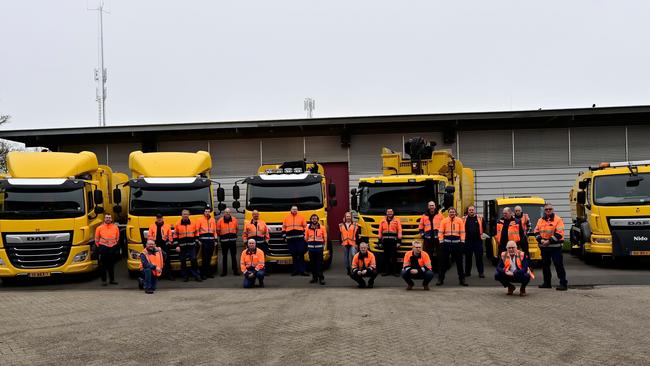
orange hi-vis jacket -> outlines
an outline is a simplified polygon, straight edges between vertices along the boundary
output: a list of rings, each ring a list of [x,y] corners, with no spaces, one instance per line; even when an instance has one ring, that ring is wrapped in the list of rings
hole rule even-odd
[[[421,251],[420,256],[417,260],[420,267],[420,268],[424,267],[429,270],[432,270],[431,261],[429,256],[427,252]],[[403,268],[411,267],[411,257],[414,255],[412,250],[410,250],[405,253],[403,261]]]
[[[323,250],[326,242],[327,242],[327,235],[325,229],[318,225],[314,227],[309,226],[305,233],[305,239],[307,246],[309,250]]]
[[[236,242],[237,238],[238,228],[238,224],[236,218],[231,216],[231,220],[228,222],[225,221],[223,217],[218,220],[216,224],[216,231],[217,235],[222,243],[232,243]]]
[[[117,245],[119,240],[119,230],[118,226],[112,223],[108,224],[103,223],[96,229],[95,236],[95,242],[96,246],[102,245],[108,247],[113,247]]]
[[[251,238],[256,239],[256,242],[268,242],[270,239],[270,233],[267,226],[265,222],[259,219],[256,224],[252,220],[245,224],[243,233],[242,237],[244,244]]]
[[[182,219],[178,220],[174,227],[174,239],[178,241],[179,243],[184,244],[194,243],[194,241],[197,235],[197,230],[195,222],[191,221],[191,219],[189,225],[185,225],[181,223]]]
[[[356,240],[358,231],[358,227],[357,223],[352,222],[349,226],[346,227],[346,223],[340,223],[339,228],[341,236],[341,244],[344,246],[356,246]]]
[[[169,225],[167,224],[163,224],[161,228],[161,230],[162,240],[166,242],[172,242],[173,240],[173,236],[172,231]],[[149,226],[148,231],[147,240],[151,240],[156,241],[157,239],[157,226],[155,222]]]
[[[440,224],[444,218],[443,214],[437,213],[433,218],[433,224],[431,221],[427,212],[421,216],[419,224],[419,230],[422,236],[428,239],[432,238],[436,235],[435,231],[438,231],[440,227]]]
[[[307,227],[307,224],[303,216],[299,214],[294,215],[290,213],[283,219],[282,230],[283,234],[286,235],[286,239],[304,238],[304,233]]]
[[[401,221],[397,218],[393,217],[389,224],[388,218],[384,218],[381,222],[379,228],[379,240],[386,239],[390,239],[397,240],[402,238],[402,228]]]
[[[439,235],[439,241],[441,242],[456,243],[465,241],[464,221],[457,216],[453,218],[453,220],[449,217],[444,218],[440,224]]]
[[[254,253],[249,253],[249,250],[247,249],[242,252],[240,262],[240,268],[243,273],[247,271],[249,267],[253,267],[257,271],[264,269],[265,265],[265,258],[264,254],[262,250],[256,248]]]
[[[156,270],[152,273],[157,277],[161,276],[164,263],[163,255],[161,250],[157,250],[154,254],[150,253],[146,248],[142,251],[141,255],[144,255],[148,263],[156,266]],[[140,270],[143,271],[143,265],[141,260],[140,265]]]
[[[501,253],[501,258],[504,264],[504,272],[510,271],[513,272],[517,269],[522,270],[522,262],[525,257],[525,252],[518,250],[516,252],[516,259],[515,263],[512,263],[510,257],[506,251]],[[527,273],[530,275],[531,279],[535,279],[535,276],[532,270],[529,267]],[[513,265],[515,266],[511,271],[511,268]]]
[[[520,234],[520,223],[514,218],[509,224],[507,229],[508,235],[508,241],[514,241],[518,243],[521,239]],[[496,229],[496,237],[497,243],[501,243],[501,237],[504,223],[502,219],[497,222]]]
[[[353,271],[358,270],[371,269],[376,270],[376,260],[375,256],[372,252],[368,251],[366,256],[362,259],[360,259],[359,253],[356,253],[352,261],[351,267]]]
[[[546,216],[540,218],[537,223],[534,232],[537,239],[540,244],[542,239],[549,240],[551,241],[547,247],[560,247],[563,245],[564,237],[564,222],[559,216],[553,213],[550,217]]]
[[[520,218],[516,217],[515,215],[515,218],[518,218],[520,221],[525,234],[531,230],[531,225],[529,215],[526,213],[522,213],[522,215]]]
[[[206,218],[204,215],[196,219],[195,223],[197,228],[198,233],[197,233],[199,237],[206,238],[215,238],[217,230],[216,227],[216,221],[211,217]]]
[[[479,229],[479,235],[481,235],[482,236],[484,232],[483,225],[484,225],[483,221],[483,217],[480,215],[476,215],[478,223]],[[464,216],[466,217],[463,217],[463,226],[465,229],[465,225],[468,216]]]

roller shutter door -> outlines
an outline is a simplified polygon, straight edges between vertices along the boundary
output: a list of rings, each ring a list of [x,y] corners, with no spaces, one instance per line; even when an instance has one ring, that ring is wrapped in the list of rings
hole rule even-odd
[[[398,152],[401,152],[403,148],[402,145],[403,138],[401,134],[378,134],[374,135],[353,135],[351,139],[350,154],[350,174],[359,174],[371,172],[374,174],[381,171],[382,164],[381,159],[381,151],[382,147],[386,147]]]
[[[512,134],[511,130],[494,130],[490,131],[461,131],[459,137],[460,159],[466,167],[476,169],[503,168],[512,167]]]
[[[564,167],[568,166],[568,142],[568,129],[561,129],[541,129],[515,130],[514,142],[515,160],[515,167]]]
[[[232,139],[230,140],[211,140],[209,144],[212,161],[212,175],[218,177],[243,177],[255,174],[260,165],[260,140],[256,139]]]
[[[309,136],[305,138],[306,159],[309,162],[315,161],[320,162],[348,162],[348,148],[341,148],[340,137],[338,136]]]
[[[596,165],[600,162],[605,161],[623,161],[626,159],[625,152],[625,128],[622,126],[615,126],[611,127],[591,127],[571,128],[571,166],[585,166]]]
[[[141,143],[120,143],[118,144],[110,144],[108,150],[108,164],[114,172],[121,172],[126,174],[130,176],[130,172],[128,164],[129,155],[131,152],[141,150]]]
[[[650,126],[647,125],[643,126],[628,126],[628,138],[629,160],[650,160]]]
[[[281,163],[287,161],[303,160],[304,156],[304,141],[302,137],[297,137],[295,138],[271,138],[262,140],[262,159],[265,164]]]
[[[207,141],[203,140],[199,140],[195,141],[165,141],[157,143],[157,151],[164,152],[187,152],[208,151],[209,149]]]

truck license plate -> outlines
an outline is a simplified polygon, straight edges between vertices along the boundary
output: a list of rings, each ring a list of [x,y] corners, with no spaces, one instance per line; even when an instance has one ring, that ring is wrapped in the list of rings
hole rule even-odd
[[[277,264],[284,265],[292,264],[292,261],[290,260],[279,260],[278,259]]]
[[[632,251],[629,253],[633,256],[650,256],[650,251]]]
[[[34,273],[29,273],[28,276],[29,277],[33,278],[38,277],[50,277],[51,273],[49,272],[32,272]]]

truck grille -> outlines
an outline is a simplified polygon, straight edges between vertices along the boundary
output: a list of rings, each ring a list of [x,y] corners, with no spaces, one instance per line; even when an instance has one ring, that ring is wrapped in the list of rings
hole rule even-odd
[[[636,253],[645,253],[650,252],[650,218],[644,217],[635,217],[627,218],[609,217],[608,221],[612,238],[612,251],[614,256],[621,256],[636,255]]]
[[[3,233],[3,240],[5,244],[5,248],[10,262],[14,267],[24,269],[52,268],[61,266],[65,264],[68,258],[71,249],[72,233],[51,233],[25,234]]]
[[[269,248],[269,256],[277,256],[290,257],[291,255],[288,249],[288,245],[284,241],[282,235],[282,223],[274,223],[272,224],[267,224],[270,233]]]

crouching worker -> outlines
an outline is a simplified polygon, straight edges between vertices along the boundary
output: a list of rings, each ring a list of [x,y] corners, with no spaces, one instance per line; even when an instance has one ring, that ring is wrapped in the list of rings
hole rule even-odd
[[[373,288],[375,279],[377,276],[377,271],[376,262],[374,254],[368,251],[368,243],[362,242],[359,246],[359,253],[355,254],[352,260],[351,267],[351,278],[357,282],[359,288]],[[369,277],[367,285],[364,279],[365,277]]]
[[[524,252],[517,249],[517,245],[515,241],[508,241],[506,247],[506,252],[501,253],[500,261],[496,269],[495,279],[508,289],[507,295],[512,295],[517,287],[512,283],[520,283],[520,296],[526,296],[526,286],[534,276],[528,265],[528,258],[526,257]]]
[[[156,242],[153,240],[148,240],[145,248],[140,255],[140,264],[141,276],[139,279],[139,285],[140,289],[144,289],[146,294],[153,294],[156,288],[157,280],[162,274],[164,264],[164,260],[162,250],[156,246]]]
[[[403,268],[401,276],[407,284],[407,290],[412,290],[414,284],[413,279],[423,279],[423,290],[429,290],[428,284],[432,281],[434,274],[432,270],[430,257],[427,253],[422,251],[422,242],[416,239],[412,244],[412,250],[405,253],[403,264]]]
[[[265,265],[265,257],[262,250],[256,248],[256,240],[251,238],[247,242],[247,248],[241,254],[240,266],[244,277],[243,286],[245,288],[251,288],[255,286],[256,278],[259,282],[259,287],[264,287]]]

